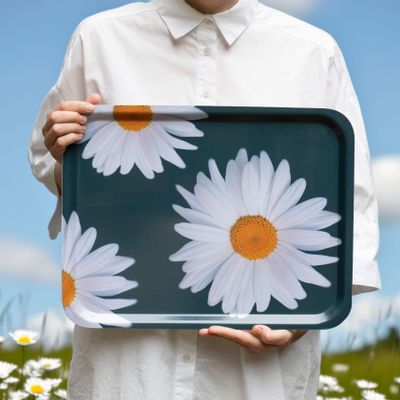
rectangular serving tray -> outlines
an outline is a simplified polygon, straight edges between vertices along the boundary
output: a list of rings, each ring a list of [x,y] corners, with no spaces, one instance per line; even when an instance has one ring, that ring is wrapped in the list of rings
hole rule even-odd
[[[345,319],[351,309],[353,224],[354,161],[354,134],[351,124],[343,114],[331,109],[234,106],[98,105],[89,117],[86,132],[81,141],[67,148],[63,161],[62,192],[63,235],[62,254],[62,299],[65,312],[74,323],[87,327],[176,328],[195,329],[217,324],[249,330],[254,324],[265,324],[273,328],[322,329],[334,327]]]

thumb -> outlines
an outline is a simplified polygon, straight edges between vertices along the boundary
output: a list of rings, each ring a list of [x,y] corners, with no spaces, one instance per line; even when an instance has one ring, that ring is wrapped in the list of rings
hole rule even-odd
[[[102,100],[101,96],[97,93],[93,93],[87,97],[86,101],[92,104],[98,104],[102,102]]]

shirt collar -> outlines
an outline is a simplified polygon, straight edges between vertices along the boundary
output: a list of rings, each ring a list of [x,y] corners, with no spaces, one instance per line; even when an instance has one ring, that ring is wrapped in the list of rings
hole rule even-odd
[[[249,25],[255,16],[257,0],[239,0],[230,9],[214,14],[204,14],[192,7],[184,0],[160,0],[161,5],[158,9],[160,16],[163,20],[172,36],[176,39],[182,37],[192,30],[207,16],[213,19],[217,25],[227,43],[231,45]]]

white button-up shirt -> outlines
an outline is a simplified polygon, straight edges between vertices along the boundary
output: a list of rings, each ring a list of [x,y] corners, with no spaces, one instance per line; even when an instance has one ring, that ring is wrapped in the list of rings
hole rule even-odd
[[[377,207],[371,174],[369,149],[361,111],[342,53],[331,35],[318,28],[254,0],[239,0],[230,10],[208,15],[199,12],[182,0],[163,0],[149,3],[133,3],[97,14],[82,21],[71,37],[59,78],[42,103],[32,134],[29,156],[34,176],[46,185],[53,194],[58,194],[54,176],[55,161],[45,147],[41,131],[47,112],[64,100],[83,100],[94,91],[100,93],[105,104],[218,105],[333,108],[345,114],[352,124],[355,132],[355,176],[353,294],[379,289],[381,285],[376,259],[379,239]],[[245,400],[315,399],[320,365],[320,330],[310,330],[300,339],[284,348],[274,348],[263,354],[252,356],[235,343],[215,337],[200,337],[196,330],[87,329],[75,325],[71,370],[68,386],[69,399],[173,400],[214,400],[218,399]],[[60,200],[49,226],[51,237],[55,237],[60,227]]]

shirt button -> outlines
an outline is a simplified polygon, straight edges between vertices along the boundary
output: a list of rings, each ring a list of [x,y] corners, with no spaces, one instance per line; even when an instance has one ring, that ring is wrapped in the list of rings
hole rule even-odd
[[[209,48],[204,48],[203,51],[203,55],[207,56],[210,55],[211,51],[211,49]]]
[[[203,97],[209,97],[209,91],[205,89],[204,89],[202,93]]]
[[[191,355],[186,353],[187,354],[183,354],[182,359],[184,362],[189,362],[191,359]]]

